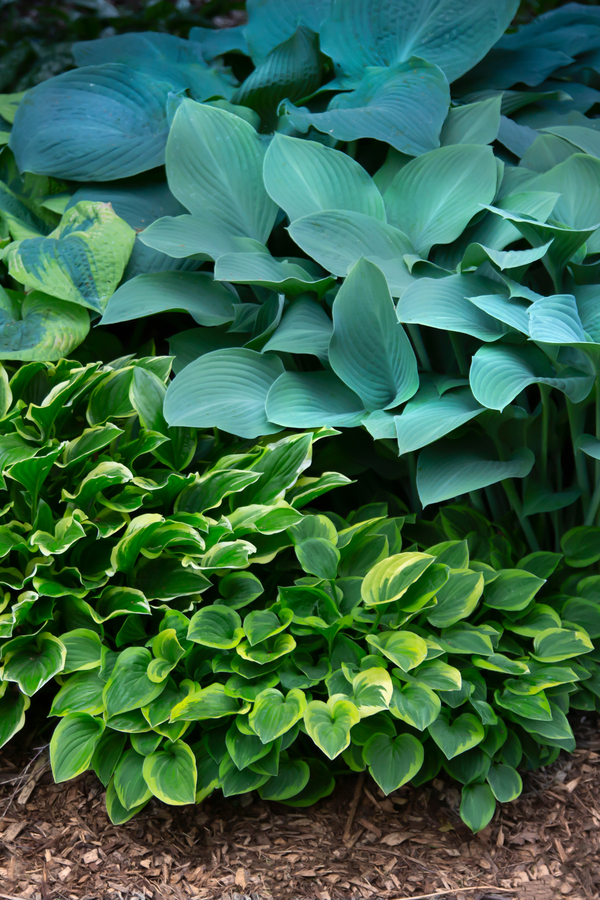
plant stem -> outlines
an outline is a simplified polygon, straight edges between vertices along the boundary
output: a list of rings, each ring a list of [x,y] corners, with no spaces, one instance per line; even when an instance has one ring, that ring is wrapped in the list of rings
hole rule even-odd
[[[531,524],[528,519],[523,513],[522,505],[520,501],[515,487],[511,479],[506,479],[501,482],[511,506],[519,520],[530,547],[532,551],[539,551],[540,548]]]
[[[458,365],[460,374],[464,377],[467,377],[468,373],[468,363],[459,336],[455,333],[449,331],[449,335]]]
[[[541,461],[541,475],[543,484],[547,485],[548,459],[549,433],[550,411],[550,389],[548,385],[539,384],[542,406],[542,436]]]
[[[582,432],[581,427],[581,418],[579,412],[574,404],[567,397],[567,406],[576,470],[578,485],[582,494],[582,503],[584,514],[587,515],[590,501],[590,487],[586,461],[582,451],[576,449],[577,441]]]
[[[595,489],[585,518],[584,523],[587,526],[593,525],[600,502],[600,480],[597,480]]]
[[[469,491],[469,497],[475,509],[481,512],[487,519],[487,512],[482,498],[479,491]]]
[[[409,324],[408,323],[407,328],[422,369],[428,372],[432,371],[432,366],[420,332],[419,325]]]

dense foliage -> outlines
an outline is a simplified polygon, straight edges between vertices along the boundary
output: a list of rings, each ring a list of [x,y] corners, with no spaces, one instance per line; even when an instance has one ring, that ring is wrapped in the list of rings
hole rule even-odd
[[[31,696],[48,697],[60,722],[50,742],[54,778],[65,781],[92,766],[106,786],[112,821],[126,822],[152,795],[175,805],[201,800],[218,787],[227,796],[257,789],[263,797],[302,806],[330,793],[336,772],[368,770],[384,792],[433,778],[442,767],[464,785],[460,815],[474,831],[486,826],[498,801],[514,799],[522,789],[517,767],[536,768],[575,746],[568,709],[596,710],[600,701],[600,517],[600,118],[600,9],[570,3],[504,35],[516,11],[516,0],[390,4],[377,0],[248,0],[248,23],[221,31],[195,26],[187,38],[156,32],[114,35],[73,45],[75,67],[24,92],[0,94],[0,253],[6,271],[0,296],[0,465],[2,570],[0,742],[21,729]],[[318,499],[356,475],[364,484],[383,479],[390,505]],[[433,523],[415,519],[418,506],[429,507]],[[317,440],[317,475],[306,475]],[[472,505],[440,506],[460,496]]]

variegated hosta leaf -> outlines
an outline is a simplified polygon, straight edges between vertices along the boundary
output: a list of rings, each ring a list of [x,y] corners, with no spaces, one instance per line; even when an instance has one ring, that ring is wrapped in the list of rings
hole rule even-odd
[[[37,290],[27,294],[3,290],[0,286],[0,359],[29,360],[56,360],[67,357],[87,336],[90,326],[89,313],[80,306],[50,296]]]
[[[5,251],[4,257],[12,277],[27,287],[43,291],[64,300],[102,312],[121,279],[135,240],[135,231],[115,214],[110,204],[82,201],[65,213],[58,227],[47,237],[31,238],[13,243]]]

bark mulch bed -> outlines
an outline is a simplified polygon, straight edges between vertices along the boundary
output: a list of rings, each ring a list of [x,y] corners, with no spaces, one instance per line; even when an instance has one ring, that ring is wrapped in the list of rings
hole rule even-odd
[[[119,828],[111,825],[105,813],[102,787],[91,774],[65,785],[53,785],[44,752],[32,759],[24,772],[22,759],[0,756],[0,899],[67,900],[301,900],[306,897],[321,900],[396,900],[426,896],[454,900],[547,900],[564,897],[574,900],[600,898],[600,734],[597,723],[584,720],[579,727],[579,748],[573,756],[564,755],[549,769],[527,776],[522,798],[498,811],[491,825],[474,837],[457,817],[458,789],[441,776],[427,789],[404,788],[384,799],[371,779],[358,777],[340,784],[332,796],[311,808],[298,810],[252,797],[207,801],[200,807],[169,808],[151,803],[138,818]]]

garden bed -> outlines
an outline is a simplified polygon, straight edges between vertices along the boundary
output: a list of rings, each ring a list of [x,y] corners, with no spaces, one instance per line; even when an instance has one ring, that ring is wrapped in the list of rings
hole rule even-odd
[[[8,753],[2,757],[0,898],[10,896],[35,900],[133,900],[166,898],[208,900],[276,900],[373,898],[395,900],[435,893],[446,900],[494,900],[517,897],[521,900],[547,900],[564,896],[572,900],[592,900],[600,895],[600,739],[597,722],[583,719],[577,728],[578,750],[572,755],[563,754],[553,766],[525,777],[524,792],[517,802],[500,807],[491,824],[474,837],[457,814],[458,790],[446,780],[436,779],[428,789],[404,787],[384,800],[372,780],[345,779],[328,799],[307,810],[295,810],[251,796],[244,807],[239,801],[210,799],[198,807],[169,810],[155,802],[129,824],[114,828],[106,815],[102,786],[90,773],[69,784],[54,785],[42,755],[22,774],[24,761]]]

